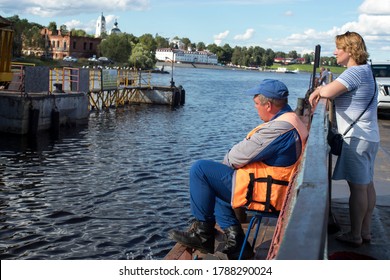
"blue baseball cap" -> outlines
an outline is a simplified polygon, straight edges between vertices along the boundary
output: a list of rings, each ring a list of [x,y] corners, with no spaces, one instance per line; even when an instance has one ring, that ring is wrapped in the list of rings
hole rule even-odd
[[[286,99],[288,96],[288,89],[285,84],[277,80],[271,79],[264,79],[259,85],[253,88],[246,91],[244,95],[249,95],[253,96],[259,94],[261,94],[268,98],[277,99]]]

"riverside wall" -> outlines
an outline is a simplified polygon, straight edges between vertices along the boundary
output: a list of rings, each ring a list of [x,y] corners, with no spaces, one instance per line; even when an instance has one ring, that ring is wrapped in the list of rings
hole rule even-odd
[[[23,135],[30,133],[35,134],[40,131],[56,129],[61,126],[74,126],[88,123],[89,110],[88,109],[89,102],[87,94],[81,92],[68,94],[62,93],[56,93],[48,95],[45,93],[31,93],[27,96],[22,96],[15,94],[4,92],[0,92],[0,132]]]

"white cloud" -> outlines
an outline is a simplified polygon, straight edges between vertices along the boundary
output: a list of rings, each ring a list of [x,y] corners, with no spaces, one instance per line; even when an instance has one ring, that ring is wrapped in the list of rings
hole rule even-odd
[[[96,24],[96,20],[91,20],[88,22],[82,22],[78,20],[72,20],[62,23],[58,23],[58,27],[63,24],[66,25],[67,29],[70,30],[74,29],[79,30],[83,30],[89,34],[94,34],[95,32]]]
[[[386,0],[365,0],[361,5],[359,8],[359,12],[366,14],[377,15],[390,14],[390,1]]]
[[[235,40],[239,40],[243,41],[244,40],[248,40],[252,38],[254,34],[255,30],[253,28],[249,28],[249,30],[248,28],[244,34],[240,34],[235,36],[234,37]]]
[[[82,24],[79,20],[72,20],[64,23],[66,26],[68,30],[75,29],[82,29],[79,27],[83,25]]]
[[[381,34],[390,35],[390,30],[389,25],[390,19],[390,15],[380,15],[376,16],[372,15],[363,14],[359,16],[359,17],[357,22],[351,22],[346,24],[339,29],[342,31],[356,31],[362,33],[362,35]]]
[[[286,26],[286,22],[268,23],[273,26],[265,26],[266,30],[276,30],[269,36],[273,38],[254,43],[255,37],[261,36],[261,28],[256,26],[257,36],[253,28],[247,29],[245,33],[236,35],[233,41],[228,30],[213,36],[215,44],[219,45],[224,41],[234,44],[238,42],[242,44],[259,45],[265,48],[270,48],[276,51],[283,51],[287,52],[293,50],[303,54],[309,49],[313,48],[318,44],[322,45],[322,55],[332,55],[334,48],[334,39],[336,35],[348,31],[355,31],[361,34],[365,40],[370,54],[382,56],[388,60],[389,56],[386,52],[390,47],[390,0],[360,0],[361,5],[357,9],[353,6],[349,12],[353,14],[357,11],[359,15],[354,19],[339,25],[322,29],[313,29],[313,24],[307,21],[307,28],[284,37],[278,37],[290,28],[300,28],[293,26]],[[126,24],[127,16],[121,12],[156,10],[156,6],[166,8],[167,4],[173,7],[180,5],[188,5],[187,1],[172,0],[162,1],[140,0],[91,0],[87,1],[73,0],[62,1],[46,0],[0,0],[2,15],[29,15],[33,17],[50,18],[55,20],[58,26],[64,24],[69,28],[82,29],[90,34],[94,34],[97,17],[103,12],[106,18],[107,29],[111,29],[115,19],[118,19],[119,27],[123,30],[127,28],[135,32],[136,24]],[[287,0],[231,0],[227,1],[221,0],[213,0],[209,1],[191,1],[193,5],[220,5],[229,3],[235,5],[259,5],[280,3]],[[298,11],[296,7],[290,10],[284,5],[282,10],[278,10],[278,14],[288,18]],[[123,21],[114,15],[120,13]],[[88,21],[83,21],[82,18],[88,18]],[[145,18],[150,21],[146,13]],[[66,17],[65,21],[62,16]],[[72,18],[77,20],[70,20]]]
[[[112,15],[111,14],[106,16],[105,15],[106,23],[106,27],[107,29],[111,29],[113,27],[115,20],[118,20],[118,24],[120,23],[119,18],[118,16]]]
[[[313,46],[313,50],[317,44],[321,45],[321,55],[326,56],[332,56],[335,47],[334,40],[336,35],[344,33],[347,31],[354,31],[362,35],[367,45],[369,53],[373,55],[373,60],[377,56],[383,59],[389,59],[389,55],[384,53],[390,49],[390,30],[389,26],[390,18],[390,0],[365,0],[359,8],[360,16],[354,21],[348,22],[340,26],[335,26],[328,30],[323,31],[312,29],[307,29],[300,33],[295,33],[283,38],[276,39],[272,38],[267,39],[268,46],[274,50],[286,51],[295,50],[299,53],[303,54],[311,52],[308,46]]]
[[[228,36],[229,32],[229,30],[227,30],[225,31],[220,33],[216,35],[214,35],[214,43],[219,46],[222,42],[224,38],[225,39]]]
[[[149,8],[149,0],[93,0],[85,1],[75,0],[59,1],[61,2],[50,0],[18,0],[16,4],[14,1],[7,1],[1,5],[2,9],[11,14],[28,14],[43,17],[54,17],[60,15],[78,15],[82,12],[85,13],[89,11],[92,13],[96,13],[96,11],[114,12],[120,10],[120,11],[135,10],[145,10]]]

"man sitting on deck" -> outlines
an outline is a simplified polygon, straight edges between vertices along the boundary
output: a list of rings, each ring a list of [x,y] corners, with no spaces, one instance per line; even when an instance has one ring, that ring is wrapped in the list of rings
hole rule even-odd
[[[233,146],[224,158],[223,163],[206,160],[196,161],[190,169],[190,188],[191,210],[195,220],[188,232],[173,230],[169,233],[170,238],[188,247],[197,249],[203,253],[214,253],[214,245],[215,241],[214,230],[216,221],[225,234],[225,244],[222,252],[226,254],[229,259],[238,259],[245,235],[233,209],[244,206],[250,209],[271,212],[276,212],[280,210],[284,200],[288,183],[298,160],[302,153],[308,134],[307,128],[301,121],[288,104],[288,90],[284,83],[277,80],[265,79],[258,86],[245,93],[252,96],[258,113],[264,123],[253,129],[244,140]],[[253,257],[253,249],[247,242],[242,259],[249,259]],[[266,199],[266,189],[271,187],[277,192]],[[247,188],[251,188],[255,190],[249,193]]]

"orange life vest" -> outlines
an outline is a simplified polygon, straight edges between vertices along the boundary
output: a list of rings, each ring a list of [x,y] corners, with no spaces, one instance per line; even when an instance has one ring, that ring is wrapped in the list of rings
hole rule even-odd
[[[233,176],[233,180],[232,199],[231,204],[233,208],[245,206],[249,209],[270,212],[276,212],[280,211],[287,193],[287,188],[294,171],[300,162],[299,158],[293,165],[285,167],[269,166],[262,162],[255,162],[248,164],[243,167],[236,170]],[[301,159],[308,134],[307,128],[294,112],[287,112],[272,121],[288,121],[298,131],[302,145],[302,151],[300,157]],[[255,128],[247,135],[247,139],[249,138],[265,124],[262,124]]]

